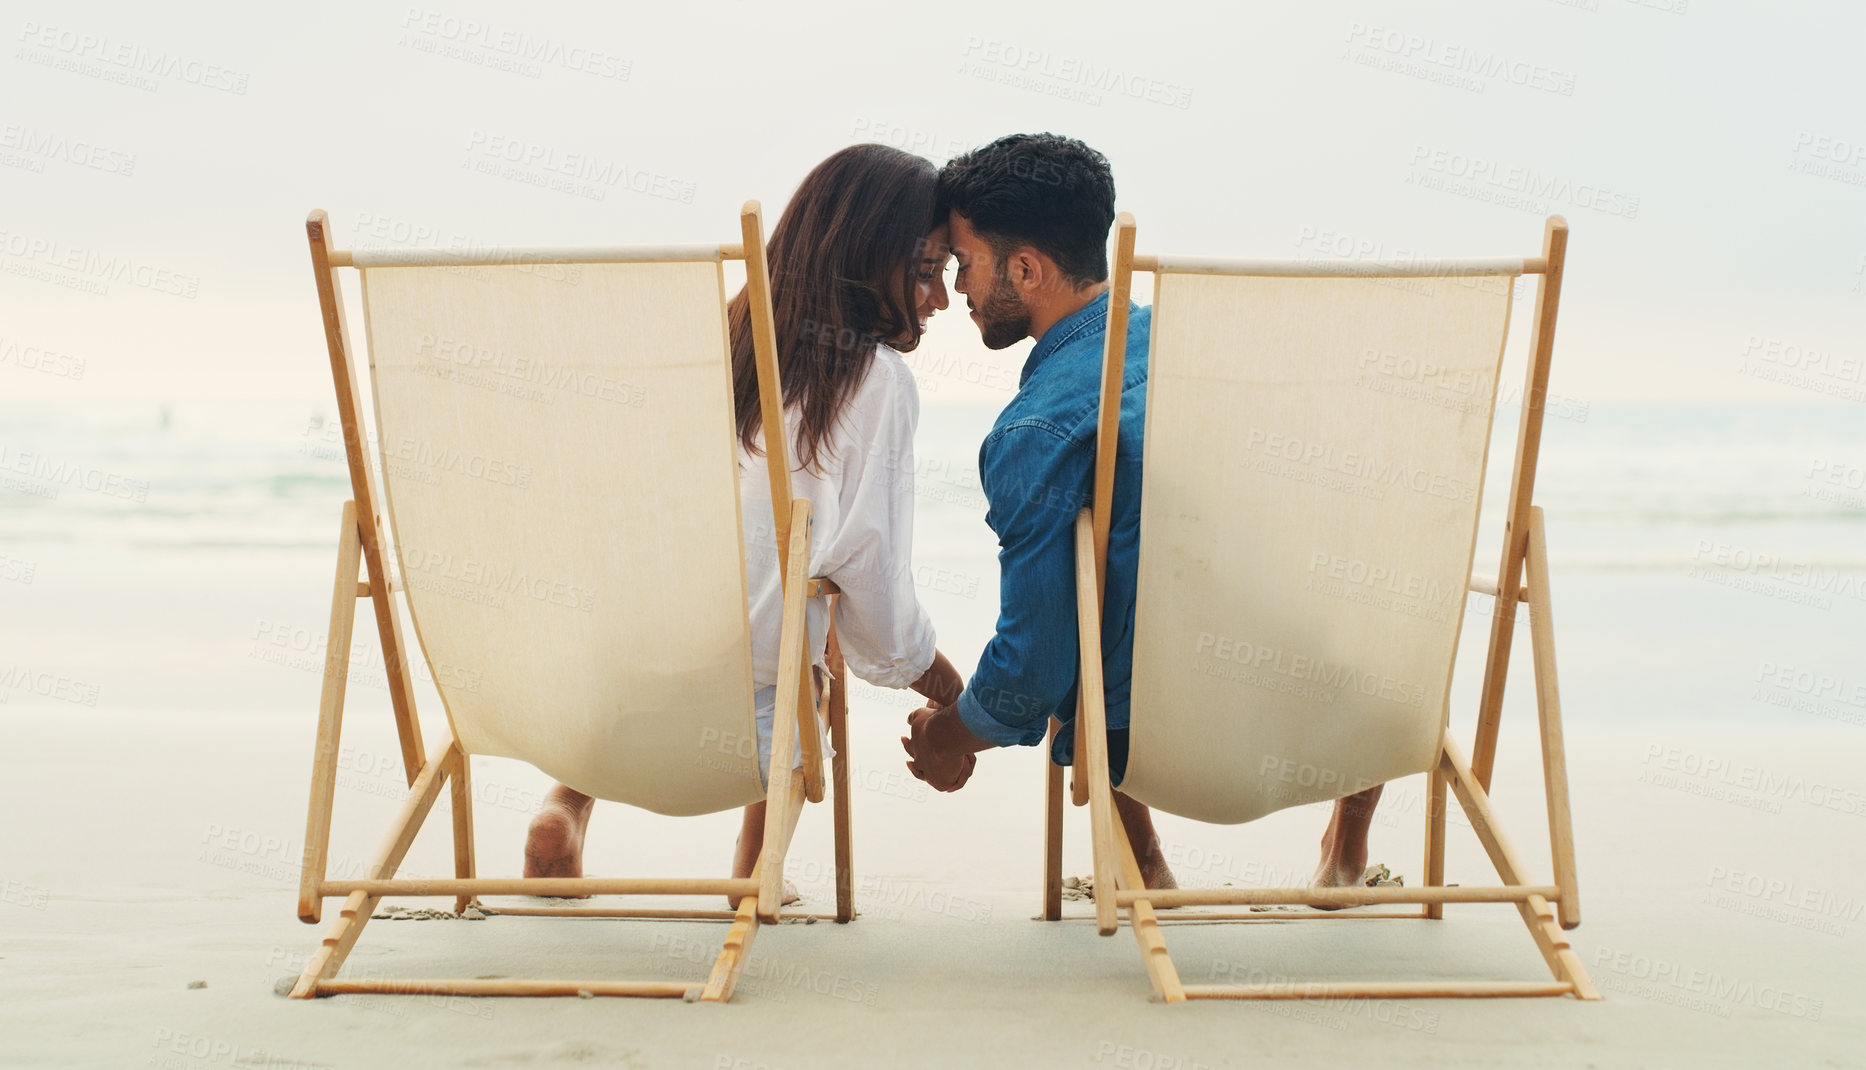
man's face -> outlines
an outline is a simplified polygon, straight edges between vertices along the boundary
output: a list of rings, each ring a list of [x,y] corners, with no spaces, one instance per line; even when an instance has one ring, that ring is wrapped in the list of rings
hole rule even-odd
[[[988,349],[997,350],[1013,345],[1029,335],[1031,315],[1022,297],[1011,282],[1006,264],[999,262],[989,244],[980,238],[965,216],[955,212],[949,217],[952,251],[957,264],[953,289],[966,296],[971,318],[980,330],[983,343]]]

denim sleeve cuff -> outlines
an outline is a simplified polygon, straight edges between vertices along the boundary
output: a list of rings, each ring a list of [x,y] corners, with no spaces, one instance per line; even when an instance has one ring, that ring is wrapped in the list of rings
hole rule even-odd
[[[960,720],[973,735],[984,741],[1000,747],[1037,745],[1044,739],[1046,726],[1041,723],[1035,728],[1007,724],[986,711],[976,698],[972,687],[968,687],[958,698],[957,710]]]

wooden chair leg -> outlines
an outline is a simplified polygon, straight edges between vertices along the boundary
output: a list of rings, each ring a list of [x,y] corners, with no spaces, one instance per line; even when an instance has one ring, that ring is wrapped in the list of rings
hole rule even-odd
[[[1084,738],[1083,697],[1079,688],[1076,716],[1070,727],[1074,737],[1072,747],[1074,757],[1071,769],[1074,774],[1070,781],[1072,805],[1079,807],[1088,805],[1090,798],[1090,788],[1082,772],[1082,755],[1084,751]]]
[[[411,787],[426,764],[425,745],[414,703],[411,663],[392,593],[385,540],[384,500],[368,459],[373,450],[367,425],[358,405],[361,392],[349,344],[342,289],[336,268],[330,263],[334,249],[327,214],[316,209],[307,216],[306,229],[320,303],[354,501],[357,505],[358,532],[367,569],[372,612],[375,618],[406,780]]]
[[[782,868],[784,848],[779,844],[786,839],[785,828],[794,826],[796,815],[787,813],[794,795],[800,797],[804,789],[802,778],[793,776],[788,761],[780,760],[780,755],[789,753],[790,733],[783,730],[784,710],[780,702],[773,737],[773,747],[768,779],[763,846],[755,869],[759,874],[758,913],[763,920],[778,921],[782,907]]]
[[[393,877],[450,774],[456,771],[463,756],[452,741],[441,755],[425,766],[410,789],[388,839],[379,852],[365,879],[378,880]],[[335,976],[379,903],[379,898],[357,890],[349,895],[338,919],[308,963],[291,992],[292,998],[314,998],[318,993],[318,982]]]
[[[1106,770],[1105,733],[1098,718],[1089,724],[1085,750],[1094,755],[1098,747],[1103,748],[1099,763],[1082,764],[1082,754],[1077,755],[1077,775],[1091,778],[1089,811],[1093,846],[1093,872],[1097,929],[1100,935],[1112,935],[1117,929],[1115,898],[1104,890],[1117,887],[1118,850],[1117,841],[1121,828],[1112,800],[1112,787],[1108,782]]]
[[[472,790],[470,778],[470,756],[462,754],[450,783],[450,804],[452,817],[455,875],[461,879],[476,877]],[[462,895],[455,898],[455,913],[460,913],[476,901],[473,895]]]
[[[1530,596],[1530,630],[1554,878],[1563,893],[1556,907],[1563,930],[1579,926],[1581,915],[1556,664],[1546,541],[1542,509],[1533,506],[1530,513],[1529,545],[1526,566]]]
[[[806,789],[806,800],[812,803],[822,803],[826,794],[826,782],[822,752],[824,743],[821,695],[817,687],[816,674],[807,661],[809,656],[807,648],[802,656],[806,659],[800,674],[795,705],[798,736],[802,754],[803,772],[802,779]]]
[[[852,864],[852,809],[847,700],[848,692],[845,664],[834,625],[834,606],[832,602],[827,652],[828,665],[833,678],[829,685],[828,716],[833,756],[832,761],[836,907],[837,923],[847,923],[856,916]]]
[[[1441,757],[1440,767],[1470,820],[1470,824],[1505,885],[1524,885],[1526,870],[1519,856],[1501,829],[1484,790],[1457,745],[1447,735]],[[1583,1000],[1600,998],[1577,954],[1573,951],[1546,898],[1536,894],[1518,905],[1519,912],[1555,978],[1573,985],[1575,996]]]
[[[1165,944],[1155,912],[1148,900],[1137,900],[1127,908],[1130,927],[1133,931],[1148,974],[1157,995],[1166,1003],[1185,1002],[1187,996]],[[1130,841],[1123,826],[1116,821],[1115,832],[1120,853],[1119,887],[1139,891],[1146,887]],[[1098,884],[1096,898],[1101,899],[1101,892]]]
[[[749,955],[751,946],[762,920],[770,920],[761,907],[759,896],[746,896],[740,900],[734,919],[708,981],[700,997],[703,1001],[728,1002]],[[789,781],[784,798],[768,797],[765,849],[755,864],[751,877],[767,889],[764,866],[772,858],[782,859],[787,855],[806,796],[806,787],[801,778],[794,778]],[[775,826],[768,819],[774,811],[781,815]]]
[[[1113,804],[1108,751],[1102,670],[1099,603],[1090,509],[1083,509],[1077,518],[1076,533],[1080,659],[1080,700],[1074,765],[1078,786],[1086,780],[1092,832],[1097,930],[1102,935],[1112,935],[1117,927],[1115,899],[1105,891],[1117,887],[1116,872],[1119,862],[1117,843],[1118,818]]]
[[[806,625],[806,594],[811,542],[812,514],[810,501],[799,498],[792,503],[783,606],[770,757],[766,780],[766,825],[761,861],[758,915],[765,921],[777,921],[782,910],[784,855],[798,815],[794,811],[805,798],[822,799],[821,754],[812,741],[820,727],[813,706],[815,698]],[[800,744],[804,775],[798,776],[793,770],[791,756],[794,744]],[[811,768],[816,772],[812,788]],[[793,783],[798,790],[793,800]]]
[[[747,961],[760,925],[755,897],[747,896],[742,898],[732,925],[728,932],[700,999],[709,1002],[726,1002],[730,1000]],[[752,877],[759,876],[757,863]]]
[[[763,921],[774,922],[781,920],[782,900],[782,864],[786,857],[806,799],[806,786],[802,777],[790,777],[785,780],[784,794],[769,793],[767,797],[767,817],[764,847],[757,866],[765,867],[759,871],[758,913]]]
[[[1532,896],[1526,903],[1519,905],[1519,910],[1539,949],[1550,964],[1552,972],[1558,979],[1572,984],[1575,997],[1582,1000],[1598,1000],[1602,998],[1587,972],[1579,956],[1574,950],[1558,922],[1554,908],[1542,896]]]
[[[1040,919],[1053,921],[1061,919],[1062,859],[1064,769],[1050,759],[1053,744],[1061,723],[1051,718],[1043,752],[1043,762],[1045,769],[1045,804],[1044,885]]]
[[[361,545],[354,501],[347,501],[342,505],[330,623],[327,633],[326,654],[303,858],[298,913],[301,920],[311,925],[321,920],[322,899],[315,890],[326,874],[341,725],[358,592]]]
[[[1513,625],[1527,543],[1554,338],[1568,239],[1568,225],[1560,216],[1551,216],[1546,220],[1542,253],[1545,265],[1539,280],[1521,408],[1512,478],[1506,506],[1504,544],[1496,576],[1498,590],[1483,680],[1479,696],[1478,724],[1471,754],[1471,766],[1479,786],[1490,787],[1513,636]]]
[[[1430,887],[1442,886],[1444,881],[1445,843],[1447,809],[1447,784],[1442,769],[1436,766],[1428,775],[1426,802],[1426,823],[1424,869],[1425,873],[1424,884]],[[1430,903],[1422,908],[1423,917],[1439,921],[1443,918],[1443,903]]]

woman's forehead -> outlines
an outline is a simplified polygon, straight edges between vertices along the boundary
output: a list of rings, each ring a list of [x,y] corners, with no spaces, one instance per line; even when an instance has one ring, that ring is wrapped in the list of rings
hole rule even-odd
[[[921,255],[924,260],[943,260],[952,254],[950,229],[947,223],[943,221],[934,226],[921,244]]]

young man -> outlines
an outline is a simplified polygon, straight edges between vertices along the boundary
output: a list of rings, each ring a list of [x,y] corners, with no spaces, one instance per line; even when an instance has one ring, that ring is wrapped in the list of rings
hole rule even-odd
[[[1000,539],[1001,607],[997,629],[968,685],[953,704],[931,703],[908,716],[910,735],[902,738],[913,774],[941,791],[955,791],[971,777],[978,753],[996,747],[1039,744],[1052,715],[1065,723],[1054,744],[1053,761],[1071,763],[1079,659],[1074,538],[1076,515],[1091,499],[1108,303],[1107,239],[1115,215],[1112,173],[1104,156],[1079,141],[1050,134],[1008,136],[947,163],[939,176],[958,272],[955,282],[988,349],[1003,349],[1029,337],[1037,340],[1023,368],[1018,390],[980,449],[980,481],[988,503],[987,522]],[[1143,438],[1151,309],[1130,305],[1102,627],[1110,768],[1118,784],[1127,755]],[[1326,886],[1359,884],[1366,856],[1366,836],[1380,788],[1341,800],[1325,833],[1315,883]],[[1114,799],[1149,887],[1176,887],[1145,806],[1117,792]]]
[[[1079,141],[1050,134],[1008,136],[946,164],[939,179],[957,265],[956,283],[988,348],[1001,350],[1028,337],[1038,340],[1023,368],[1019,388],[980,450],[980,480],[988,503],[987,522],[1000,539],[1001,609],[996,632],[957,703],[925,706],[909,716],[910,736],[903,739],[914,774],[941,791],[958,790],[970,776],[978,752],[995,747],[1040,743],[1052,715],[1073,726],[1078,666],[1074,534],[1076,516],[1091,498],[1108,302],[1107,238],[1115,216],[1113,178],[1105,157]],[[1117,781],[1125,767],[1150,310],[1131,306],[1103,621],[1105,672],[1111,767]],[[1118,808],[1149,886],[1176,887],[1145,807],[1117,792]],[[1066,764],[1072,759],[1073,729],[1058,734],[1053,759]]]

